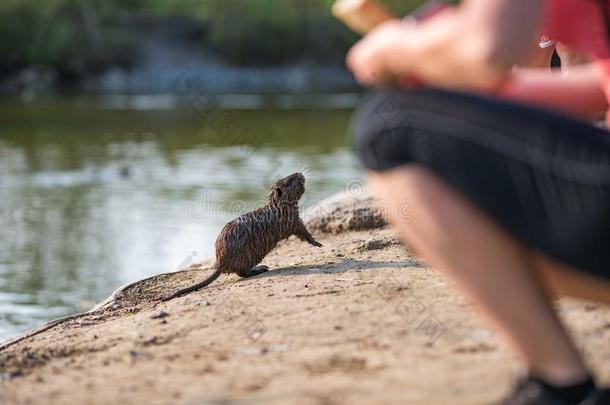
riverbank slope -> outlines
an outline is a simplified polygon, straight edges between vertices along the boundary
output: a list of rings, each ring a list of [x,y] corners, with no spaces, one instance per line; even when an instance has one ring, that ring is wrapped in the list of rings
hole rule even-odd
[[[340,227],[321,221],[317,227],[334,233],[316,232],[324,247],[317,249],[291,237],[263,261],[273,270],[251,279],[224,276],[206,289],[163,304],[157,300],[176,288],[187,286],[203,278],[210,267],[209,263],[198,264],[183,272],[153,278],[137,283],[116,295],[102,310],[66,322],[0,350],[0,404],[81,404],[134,403],[169,404],[367,404],[371,403],[448,404],[492,404],[509,389],[517,362],[480,320],[474,307],[437,271],[403,247],[389,228],[370,222],[372,229],[355,230],[350,221],[343,221]],[[567,299],[558,303],[562,315],[601,382],[610,384],[610,307]]]

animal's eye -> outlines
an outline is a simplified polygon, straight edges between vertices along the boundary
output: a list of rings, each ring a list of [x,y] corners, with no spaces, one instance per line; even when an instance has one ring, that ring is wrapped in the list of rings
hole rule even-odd
[[[281,188],[277,187],[275,191],[276,191],[276,195],[279,197],[281,197],[283,192],[282,192]]]

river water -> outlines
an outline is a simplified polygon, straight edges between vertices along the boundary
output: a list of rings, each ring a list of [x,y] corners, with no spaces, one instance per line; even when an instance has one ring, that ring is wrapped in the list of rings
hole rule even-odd
[[[310,102],[300,103],[288,98],[270,104],[258,98],[226,97],[214,111],[191,105],[180,105],[161,97],[90,98],[78,97],[42,99],[32,102],[0,100],[0,313],[0,341],[54,318],[88,309],[124,283],[159,273],[172,271],[210,254],[216,237],[223,224],[236,215],[251,209],[266,197],[268,187],[276,179],[300,169],[307,174],[307,190],[303,203],[304,207],[343,188],[351,180],[362,177],[361,170],[352,155],[346,133],[351,112],[350,97],[336,96],[327,103]]]

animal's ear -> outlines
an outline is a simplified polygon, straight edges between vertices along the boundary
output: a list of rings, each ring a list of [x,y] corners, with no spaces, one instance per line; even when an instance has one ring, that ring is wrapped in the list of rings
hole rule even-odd
[[[275,187],[275,194],[278,198],[282,196],[283,192],[281,188],[277,187],[276,189]]]

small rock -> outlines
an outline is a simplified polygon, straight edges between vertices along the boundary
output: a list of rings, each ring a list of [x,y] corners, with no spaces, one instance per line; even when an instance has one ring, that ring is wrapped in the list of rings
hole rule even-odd
[[[151,338],[147,339],[144,343],[148,345],[152,344],[156,344],[157,342],[157,336],[152,336]]]
[[[139,352],[134,350],[130,350],[129,353],[130,356],[132,360],[133,361],[141,359],[149,359],[153,357],[150,353],[143,352]]]
[[[356,250],[360,252],[375,250],[379,250],[400,243],[393,239],[387,240],[375,239],[371,239],[358,246]]]
[[[156,314],[151,316],[151,319],[162,319],[167,317],[170,316],[169,313],[166,312],[162,310],[160,312]]]
[[[18,369],[12,372],[0,373],[0,381],[9,381],[24,374],[22,370],[20,369]]]

